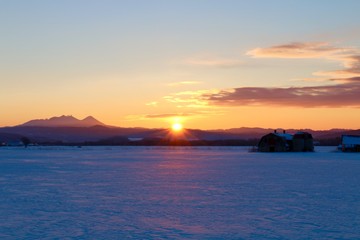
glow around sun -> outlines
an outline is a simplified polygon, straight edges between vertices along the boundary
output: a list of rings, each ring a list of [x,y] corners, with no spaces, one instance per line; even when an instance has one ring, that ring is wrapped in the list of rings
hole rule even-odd
[[[176,132],[178,132],[182,130],[183,128],[182,124],[180,123],[175,123],[173,124],[172,125],[172,130]]]

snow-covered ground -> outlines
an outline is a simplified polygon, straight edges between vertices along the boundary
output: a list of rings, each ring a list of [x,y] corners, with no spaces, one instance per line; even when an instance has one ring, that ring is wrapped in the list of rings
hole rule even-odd
[[[0,152],[0,239],[360,239],[360,154],[335,152],[335,148],[317,147],[315,153],[248,153],[248,148],[236,147],[88,147],[79,148],[71,147],[49,147],[9,148],[1,147]]]

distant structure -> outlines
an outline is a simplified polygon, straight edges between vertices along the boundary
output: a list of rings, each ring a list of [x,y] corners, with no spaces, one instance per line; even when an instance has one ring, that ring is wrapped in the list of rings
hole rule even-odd
[[[306,132],[298,132],[294,135],[286,133],[285,130],[281,133],[278,133],[276,129],[275,132],[264,135],[260,140],[258,144],[258,151],[263,152],[301,152],[312,151],[314,150],[313,139],[311,134]]]
[[[292,143],[292,135],[288,134],[284,131],[283,133],[278,133],[275,129],[274,133],[269,133],[262,137],[258,145],[258,150],[262,152],[285,152],[290,150]]]
[[[360,136],[354,135],[342,135],[341,142],[341,150],[344,152],[360,152]]]
[[[314,151],[314,145],[313,138],[311,134],[306,132],[297,132],[297,133],[293,135],[293,147],[292,151],[297,152],[301,152]]]

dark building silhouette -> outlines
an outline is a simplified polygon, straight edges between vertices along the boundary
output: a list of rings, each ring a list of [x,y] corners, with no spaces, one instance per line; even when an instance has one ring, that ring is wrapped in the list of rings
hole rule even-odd
[[[258,144],[258,151],[263,152],[289,152],[291,151],[296,152],[313,151],[314,149],[313,143],[313,139],[311,134],[306,132],[299,132],[293,135],[286,133],[284,130],[283,133],[278,133],[275,129],[274,133],[270,133],[263,136],[260,140]]]
[[[299,152],[303,151],[304,152],[309,151],[313,151],[314,149],[313,138],[311,134],[306,132],[297,132],[293,137],[293,147],[292,151]]]
[[[341,142],[341,150],[344,152],[360,152],[360,136],[354,135],[342,135]]]

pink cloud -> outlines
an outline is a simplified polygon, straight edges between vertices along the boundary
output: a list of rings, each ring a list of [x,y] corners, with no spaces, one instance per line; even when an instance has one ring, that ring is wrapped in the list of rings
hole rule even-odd
[[[314,75],[319,76],[327,76],[333,78],[350,78],[360,76],[360,52],[358,49],[350,47],[338,47],[332,46],[328,43],[324,42],[307,42],[303,43],[299,42],[287,44],[274,46],[266,48],[256,48],[247,52],[247,55],[251,56],[255,58],[294,58],[303,59],[307,58],[309,59],[314,58],[338,61],[342,64],[344,68],[342,69],[331,71],[319,71],[314,73]]]
[[[337,78],[342,78],[341,81],[346,81],[346,78],[349,78],[360,77],[360,53],[355,53],[357,54],[339,57],[338,61],[342,61],[344,68],[339,70],[329,71],[321,72],[323,71],[315,72],[314,75],[321,76],[329,76]]]
[[[331,47],[328,43],[322,42],[307,42],[305,43],[297,42],[288,44],[274,46],[266,48],[256,48],[247,52],[247,55],[258,58],[320,58],[327,57],[331,55],[343,53],[344,49],[342,48]]]
[[[202,94],[201,99],[207,102],[211,105],[232,106],[263,105],[285,106],[306,107],[343,107],[347,106],[356,107],[360,107],[360,83],[349,83],[347,84],[341,84],[330,86],[300,87],[278,88],[245,87],[241,88],[236,88],[229,90],[222,90],[217,93]],[[358,78],[355,80],[360,82]]]

